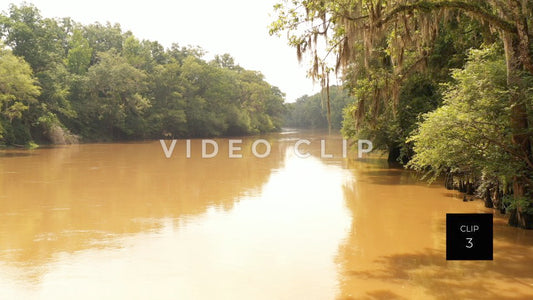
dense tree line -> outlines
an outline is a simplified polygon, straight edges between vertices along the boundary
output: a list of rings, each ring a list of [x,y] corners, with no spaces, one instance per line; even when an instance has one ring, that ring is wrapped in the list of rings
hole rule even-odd
[[[284,120],[284,126],[300,128],[316,128],[327,129],[328,126],[325,90],[321,93],[318,93],[310,96],[306,95],[299,98],[293,103],[285,103],[286,109]],[[329,91],[331,120],[333,129],[339,130],[342,126],[343,115],[343,111],[346,106],[353,101],[348,92],[342,86],[331,86]]]
[[[356,1],[332,0],[324,1],[286,1],[275,6],[279,18],[271,25],[271,33],[286,32],[300,59],[307,53],[311,61],[310,75],[327,86],[331,72],[342,73],[346,87],[354,99],[346,108],[342,131],[345,136],[371,138],[376,146],[389,150],[392,158],[396,158],[433,179],[444,174],[446,186],[483,197],[488,208],[494,206],[509,214],[509,224],[525,228],[533,228],[533,153],[531,144],[533,115],[533,46],[531,42],[533,23],[533,1],[517,1],[372,0]],[[333,53],[337,59],[333,64],[326,58]]]
[[[168,50],[157,42],[137,39],[132,33],[122,31],[118,24],[98,24],[82,25],[69,18],[57,19],[43,18],[37,8],[31,5],[12,6],[0,16],[0,143],[6,145],[27,145],[34,142],[55,143],[75,142],[79,138],[86,141],[172,137],[195,137],[249,134],[272,131],[280,128],[284,112],[282,91],[268,84],[259,72],[246,70],[236,64],[231,56],[224,54],[210,61],[203,60],[203,50],[195,47],[180,47],[174,43]]]

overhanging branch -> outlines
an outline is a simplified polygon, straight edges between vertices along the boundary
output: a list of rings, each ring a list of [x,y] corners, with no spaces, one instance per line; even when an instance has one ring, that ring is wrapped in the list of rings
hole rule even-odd
[[[462,1],[440,1],[436,2],[426,1],[421,1],[411,4],[400,5],[389,12],[382,18],[375,23],[376,26],[381,26],[391,21],[399,14],[403,12],[411,12],[416,10],[420,11],[429,12],[447,8],[452,9],[457,9],[471,14],[485,21],[489,24],[501,30],[512,33],[516,33],[517,29],[514,24],[500,17],[473,3]]]

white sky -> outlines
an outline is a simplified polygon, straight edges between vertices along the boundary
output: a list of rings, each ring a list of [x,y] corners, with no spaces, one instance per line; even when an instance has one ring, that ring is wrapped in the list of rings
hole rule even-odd
[[[120,23],[124,31],[131,30],[137,38],[155,40],[168,47],[175,42],[181,46],[198,45],[208,52],[206,59],[210,59],[216,54],[228,53],[234,57],[236,62],[247,69],[262,71],[269,83],[280,88],[286,95],[286,101],[291,102],[305,94],[310,95],[319,91],[320,83],[313,84],[312,80],[306,77],[307,66],[304,61],[301,66],[297,61],[295,49],[288,46],[285,37],[269,36],[267,27],[274,20],[272,6],[279,0],[179,0],[175,1],[153,0],[145,1],[99,0],[76,1],[70,0],[28,0],[24,2],[35,4],[44,17],[71,17],[76,21],[85,24],[100,22]],[[0,11],[7,11],[10,3],[19,5],[25,1],[11,0],[1,0]]]

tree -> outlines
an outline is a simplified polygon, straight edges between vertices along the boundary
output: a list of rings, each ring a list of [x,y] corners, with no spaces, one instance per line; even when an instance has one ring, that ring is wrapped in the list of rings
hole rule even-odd
[[[268,84],[260,72],[246,70],[239,66],[229,54],[218,56],[212,61],[208,62],[202,58],[205,53],[200,47],[180,47],[175,43],[168,50],[157,42],[137,39],[132,32],[123,32],[119,24],[100,24],[82,25],[69,18],[54,19],[43,18],[36,6],[24,4],[20,6],[11,5],[8,12],[0,14],[0,39],[20,60],[20,72],[35,77],[35,85],[40,86],[37,95],[32,87],[19,85],[16,89],[6,83],[0,109],[0,118],[6,144],[22,144],[33,140],[45,143],[68,143],[77,139],[72,132],[86,141],[172,137],[192,137],[246,134],[272,131],[280,128],[283,111],[283,95],[279,89]],[[24,75],[6,71],[5,80],[9,82]],[[8,70],[13,69],[14,59],[7,59],[5,65]]]
[[[186,101],[183,96],[184,90],[183,84],[180,80],[181,66],[177,61],[173,60],[165,65],[157,65],[151,75],[150,85],[149,89],[151,94],[152,104],[148,112],[147,120],[149,125],[148,131],[151,136],[162,137],[166,136],[177,137],[182,137],[187,135]]]
[[[221,55],[216,55],[214,61],[219,67],[224,68],[230,69],[234,69],[237,67],[234,60],[228,53]]]
[[[129,35],[124,41],[122,52],[122,56],[133,66],[141,70],[150,71],[154,63],[151,51],[152,45],[149,41],[143,41],[141,42],[132,35]]]
[[[87,72],[90,65],[93,53],[93,49],[89,45],[89,43],[87,39],[83,37],[81,30],[75,30],[69,42],[69,50],[67,56],[67,60],[66,64],[68,68],[71,73],[79,75],[83,75]]]
[[[146,74],[132,66],[114,50],[98,53],[99,62],[89,68],[87,78],[87,97],[84,115],[88,122],[95,121],[92,116],[94,114],[100,126],[98,134],[104,136],[110,136],[114,138],[124,138],[130,136],[135,136],[143,132],[141,120],[137,120],[150,105],[150,101],[142,95],[146,88]]]
[[[311,96],[305,95],[296,100],[296,102],[287,104],[288,108],[285,117],[285,123],[287,126],[291,126],[303,128],[328,128],[327,109],[324,103],[323,92]],[[331,114],[332,128],[337,129],[341,129],[345,106],[352,102],[352,99],[346,91],[341,86],[331,86],[330,90]]]
[[[69,100],[68,79],[69,75],[65,64],[66,55],[68,45],[69,27],[62,27],[55,19],[42,18],[38,9],[34,6],[25,4],[19,7],[11,5],[9,11],[9,15],[0,17],[0,31],[7,45],[12,49],[14,54],[24,58],[30,65],[41,86],[41,92],[38,98],[40,104],[31,106],[28,112],[29,118],[33,120],[28,129],[32,139],[53,141],[56,137],[51,132],[60,132],[54,129],[63,127],[62,121],[75,118],[76,114],[72,108]],[[68,20],[63,20],[65,25],[69,25]],[[65,136],[58,139],[64,140]]]
[[[520,162],[519,156],[512,159],[513,153],[509,147],[511,137],[509,110],[501,99],[507,95],[504,57],[493,47],[482,50],[471,50],[469,60],[463,69],[456,69],[453,73],[454,82],[447,84],[444,94],[444,105],[425,115],[418,128],[410,139],[414,144],[415,155],[408,165],[415,169],[433,174],[433,178],[442,173],[461,173],[479,177],[483,173],[506,177],[501,181],[509,181]]]
[[[36,104],[40,91],[37,80],[33,76],[30,66],[21,58],[17,57],[10,51],[1,46],[0,49],[0,134],[0,140],[9,144],[24,143],[30,142],[31,138],[28,133],[24,134],[24,129],[22,134],[18,133],[13,126],[13,121],[18,120],[27,125],[29,121],[25,115],[30,106]]]
[[[531,2],[510,0],[506,1],[453,1],[437,0],[433,1],[379,0],[360,1],[342,0],[312,1],[294,1],[287,5],[280,4],[276,6],[279,16],[278,20],[274,22],[271,29],[272,33],[288,30],[290,44],[295,47],[300,58],[302,53],[311,52],[313,61],[310,74],[325,83],[332,68],[328,67],[325,59],[319,56],[317,45],[320,37],[327,37],[327,51],[336,53],[336,69],[361,68],[368,68],[374,54],[380,54],[378,46],[384,43],[393,69],[392,76],[382,77],[386,93],[376,93],[377,98],[392,99],[395,108],[398,104],[398,91],[404,77],[420,66],[431,51],[440,26],[450,21],[450,16],[469,17],[478,20],[497,32],[504,46],[507,70],[506,75],[508,94],[506,98],[506,106],[511,109],[510,124],[512,133],[511,146],[518,152],[528,168],[517,170],[513,183],[514,198],[528,197],[530,207],[533,203],[531,192],[533,173],[530,168],[533,166],[527,105],[524,92],[527,86],[523,74],[533,74],[530,32],[533,11]],[[527,212],[518,209],[511,223],[526,227]]]
[[[0,20],[0,29],[1,34],[5,39],[6,44],[12,48],[15,55],[24,58],[30,65],[36,74],[46,69],[48,65],[57,61],[61,54],[62,49],[61,38],[62,34],[54,21],[49,19],[43,19],[38,9],[32,5],[25,5],[18,7],[11,3],[8,16],[3,16]]]
[[[87,39],[89,43],[89,47],[93,49],[93,56],[91,61],[91,65],[95,63],[97,59],[97,53],[104,52],[114,49],[119,52],[122,51],[123,42],[124,38],[122,30],[119,24],[112,24],[108,22],[105,26],[97,22],[83,27],[83,36]]]
[[[507,97],[509,92],[506,81],[506,68],[503,54],[494,46],[486,49],[471,51],[469,60],[464,69],[456,69],[453,74],[455,82],[448,85],[444,95],[444,105],[436,110],[426,115],[418,130],[410,139],[414,144],[415,154],[409,166],[420,171],[431,173],[435,176],[444,173],[469,182],[479,182],[479,195],[485,198],[488,207],[495,205],[501,209],[503,204],[499,195],[508,193],[517,171],[528,168],[519,153],[511,146],[512,132],[510,121],[511,111],[501,99]],[[525,198],[508,197],[508,204],[512,214],[519,210],[531,213]],[[530,100],[533,96],[530,90],[525,92]]]

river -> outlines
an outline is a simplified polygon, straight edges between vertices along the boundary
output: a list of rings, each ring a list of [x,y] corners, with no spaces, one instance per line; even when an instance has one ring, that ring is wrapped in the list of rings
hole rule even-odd
[[[214,158],[201,158],[201,139],[192,139],[188,158],[185,140],[178,140],[170,158],[166,158],[159,141],[127,143],[70,145],[30,150],[0,150],[0,299],[522,299],[533,298],[533,232],[508,227],[504,218],[494,213],[494,261],[446,261],[445,213],[471,213],[492,212],[479,201],[463,202],[459,193],[419,181],[413,172],[389,167],[385,159],[373,153],[362,158],[343,159],[341,136],[302,131],[286,131],[257,137],[245,137],[240,145],[242,158],[228,158],[229,139],[215,139],[220,150]],[[257,138],[265,139],[271,146],[269,156],[257,158],[250,149]],[[311,144],[301,146],[311,157],[301,158],[294,153],[295,142],[306,138]],[[320,157],[322,138],[327,153],[333,158]]]

